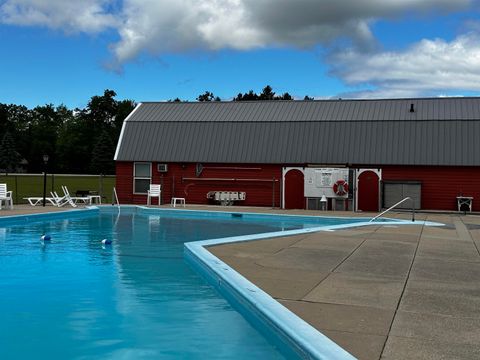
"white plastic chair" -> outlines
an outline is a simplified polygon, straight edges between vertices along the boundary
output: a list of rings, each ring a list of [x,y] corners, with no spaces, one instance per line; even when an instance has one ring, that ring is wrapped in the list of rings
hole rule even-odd
[[[150,187],[148,191],[147,192],[147,205],[150,205],[151,203],[151,198],[153,198],[157,197],[158,199],[158,205],[160,205],[161,187],[161,185],[155,184],[150,184]]]
[[[13,209],[13,204],[12,191],[7,191],[7,184],[0,184],[0,208],[1,210],[3,201],[5,201],[5,205],[11,209]]]

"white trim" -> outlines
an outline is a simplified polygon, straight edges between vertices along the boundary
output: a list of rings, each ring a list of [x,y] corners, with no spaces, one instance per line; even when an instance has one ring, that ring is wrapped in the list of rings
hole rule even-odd
[[[117,146],[114,157],[114,161],[116,161],[117,160],[120,147],[121,144],[123,140],[124,131],[126,124],[126,123],[130,118],[139,108],[142,104],[143,103],[139,103],[134,109],[125,119],[123,122],[120,134],[118,141]]]
[[[358,180],[360,175],[365,172],[370,171],[374,173],[378,176],[379,182],[378,180],[379,199],[376,200],[380,203],[380,183],[382,179],[382,169],[380,168],[363,168],[361,169],[355,169],[355,207],[354,205],[355,211],[358,211]],[[380,205],[379,208],[380,210]]]
[[[285,209],[285,185],[284,187],[285,181],[285,177],[287,173],[291,170],[300,170],[305,177],[304,167],[283,167],[282,170],[282,195],[280,201],[281,199],[281,208],[284,209]]]

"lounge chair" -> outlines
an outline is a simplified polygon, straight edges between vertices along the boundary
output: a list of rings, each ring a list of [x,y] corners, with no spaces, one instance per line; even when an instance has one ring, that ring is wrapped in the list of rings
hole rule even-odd
[[[54,205],[58,207],[63,207],[63,206],[68,204],[72,206],[73,207],[77,207],[77,206],[73,200],[69,197],[67,196],[61,197],[55,192],[51,192],[51,195],[53,199],[55,204]]]
[[[84,204],[91,203],[91,197],[89,196],[82,197],[74,196],[73,197],[71,196],[67,187],[68,186],[62,186],[62,189],[66,198],[70,198],[75,204],[79,201],[82,201]]]
[[[27,198],[22,198],[29,202],[31,206],[36,206],[42,204],[43,204],[43,197],[25,197]],[[44,199],[53,205],[55,205],[55,202],[53,198],[51,197],[47,197]]]
[[[3,201],[5,201],[5,205],[9,207],[11,209],[13,209],[13,204],[12,191],[7,191],[7,184],[0,184],[0,208],[1,210]]]
[[[151,198],[157,197],[158,199],[158,205],[160,205],[161,187],[161,185],[155,184],[150,184],[150,187],[147,193],[147,205],[150,205],[151,203]]]

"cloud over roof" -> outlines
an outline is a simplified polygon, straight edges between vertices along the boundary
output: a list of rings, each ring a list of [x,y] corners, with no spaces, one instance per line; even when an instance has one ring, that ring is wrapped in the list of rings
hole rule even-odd
[[[396,19],[412,14],[445,13],[466,10],[477,4],[478,0],[339,0],[334,1],[320,0],[158,0],[5,0],[0,3],[0,23],[24,26],[38,26],[73,33],[98,34],[113,29],[118,36],[111,45],[113,69],[144,55],[161,58],[164,54],[231,49],[242,51],[266,48],[315,48],[330,49],[329,56],[323,59],[330,68],[330,73],[339,78],[347,85],[359,86],[369,89],[347,94],[356,97],[374,97],[435,96],[442,92],[461,91],[480,91],[480,24],[470,20],[469,27],[471,32],[460,34],[454,39],[424,39],[403,50],[384,51],[372,32],[372,24],[379,19]]]

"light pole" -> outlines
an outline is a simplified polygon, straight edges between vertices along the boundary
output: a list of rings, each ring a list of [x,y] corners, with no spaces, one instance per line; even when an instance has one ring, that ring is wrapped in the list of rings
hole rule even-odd
[[[46,154],[43,155],[44,167],[44,174],[43,199],[43,207],[45,207],[46,199],[46,183],[47,169],[47,165],[49,158],[50,157]]]

